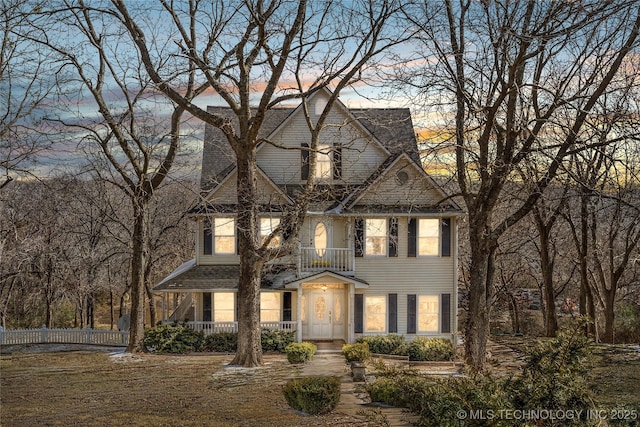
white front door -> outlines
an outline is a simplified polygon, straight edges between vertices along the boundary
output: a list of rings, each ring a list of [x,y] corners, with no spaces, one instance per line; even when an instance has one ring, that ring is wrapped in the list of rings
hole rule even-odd
[[[344,289],[329,289],[327,290],[313,290],[307,291],[307,313],[309,337],[304,337],[311,339],[344,339],[344,322],[345,314]]]

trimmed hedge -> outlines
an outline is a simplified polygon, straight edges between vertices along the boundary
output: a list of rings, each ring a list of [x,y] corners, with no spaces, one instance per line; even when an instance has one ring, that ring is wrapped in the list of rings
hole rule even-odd
[[[348,344],[343,345],[342,352],[345,357],[347,362],[363,362],[371,357],[371,353],[368,344],[365,342],[362,343]]]
[[[371,352],[377,354],[400,355],[406,355],[407,344],[405,340],[404,336],[396,334],[364,336],[357,339],[356,343],[367,343]]]
[[[183,325],[175,324],[162,324],[152,328],[145,330],[144,343],[148,350],[160,353],[183,353],[197,351],[201,350],[204,338],[203,332],[197,332]]]
[[[197,332],[184,325],[178,324],[162,324],[145,331],[145,344],[150,351],[170,353],[181,353],[195,351],[206,351],[226,353],[234,353],[237,349],[237,332],[222,332],[204,336],[202,332]],[[295,341],[296,331],[287,331],[264,329],[261,333],[261,343],[263,352],[274,351],[284,353],[287,345]]]
[[[312,343],[304,342],[301,343],[295,342],[286,346],[285,351],[287,356],[287,360],[292,364],[299,363],[305,363],[311,360],[315,354],[317,350],[317,346]]]
[[[411,361],[448,361],[452,360],[455,353],[453,346],[450,340],[439,338],[429,338],[417,337],[408,345],[407,354]]]
[[[340,388],[341,382],[338,377],[305,377],[307,378],[294,379],[287,382],[283,387],[283,394],[288,404],[293,408],[311,415],[325,414],[336,408],[340,398]]]

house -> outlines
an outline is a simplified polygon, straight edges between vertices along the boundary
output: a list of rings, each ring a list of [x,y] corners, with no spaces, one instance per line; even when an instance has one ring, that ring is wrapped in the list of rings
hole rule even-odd
[[[309,209],[299,240],[299,249],[296,254],[280,258],[266,265],[261,286],[261,320],[263,328],[296,330],[298,340],[341,340],[351,343],[361,335],[399,333],[410,339],[416,336],[454,338],[457,327],[457,223],[463,212],[422,168],[409,109],[349,109],[338,100],[321,135],[317,164],[317,195]],[[157,285],[153,290],[163,298],[163,320],[183,321],[206,333],[235,330],[239,257],[236,253],[235,205],[237,200],[234,155],[218,128],[206,126],[204,143],[201,184],[203,196],[189,212],[197,223],[196,258],[182,265]],[[261,230],[266,236],[278,225],[283,205],[295,203],[296,192],[308,176],[308,151],[302,150],[310,139],[301,107],[271,109],[259,137],[269,140],[258,148],[260,201],[264,215],[261,219]],[[319,91],[307,103],[312,117],[322,111],[330,95],[329,91]],[[228,109],[209,106],[209,111],[232,117]]]

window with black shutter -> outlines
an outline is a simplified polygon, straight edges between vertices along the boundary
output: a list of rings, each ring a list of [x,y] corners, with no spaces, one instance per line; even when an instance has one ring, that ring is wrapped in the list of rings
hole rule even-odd
[[[283,303],[282,320],[285,321],[291,321],[292,319],[292,293],[290,292],[284,292],[283,297]]]
[[[388,333],[398,333],[397,326],[397,294],[388,294]]]
[[[354,241],[355,257],[363,257],[364,251],[364,219],[360,218],[356,218],[354,222],[355,227],[354,234]]]
[[[441,245],[442,243],[441,252],[441,256],[451,256],[451,235],[452,231],[451,222],[451,218],[443,218],[441,224],[441,240],[442,238]]]
[[[302,143],[301,146],[301,179],[306,181],[309,177],[309,145],[306,143]]]
[[[339,144],[335,144],[333,148],[332,168],[333,174],[333,179],[342,179],[342,146]]]
[[[441,294],[441,333],[451,333],[451,294]]]
[[[391,218],[389,222],[389,231],[388,254],[389,257],[397,257],[398,255],[397,249],[398,245],[398,218]]]
[[[417,220],[414,218],[410,218],[408,222],[408,252],[407,257],[417,257]]]
[[[363,294],[354,294],[354,333],[363,333],[363,324],[364,298]]]
[[[204,255],[213,255],[213,241],[212,224],[210,218],[205,218],[204,222],[203,233],[203,245],[204,243],[203,252]]]
[[[407,334],[415,334],[417,325],[416,308],[417,299],[415,294],[407,295]]]

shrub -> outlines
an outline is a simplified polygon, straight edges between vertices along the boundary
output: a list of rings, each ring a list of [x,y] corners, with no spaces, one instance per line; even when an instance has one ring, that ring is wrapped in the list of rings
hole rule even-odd
[[[263,329],[261,333],[261,343],[263,351],[276,351],[284,354],[286,346],[296,341],[295,340],[296,331],[291,331],[277,330]]]
[[[311,415],[324,414],[334,410],[338,403],[340,398],[340,386],[341,382],[338,377],[305,377],[307,378],[296,379],[288,381],[283,387],[283,394],[288,404],[293,408]]]
[[[348,344],[343,345],[342,352],[348,362],[362,362],[366,360],[371,357],[371,353],[368,344],[365,342],[362,343]]]
[[[144,344],[149,351],[153,351],[161,353],[184,353],[192,351],[199,351],[202,346],[204,337],[201,332],[197,332],[183,325],[177,324],[161,324],[145,331]]]
[[[448,361],[453,359],[454,353],[454,348],[450,340],[439,338],[428,338],[416,337],[409,345],[407,351],[410,360],[415,361]]]
[[[316,352],[317,348],[314,344],[306,342],[299,343],[295,342],[287,345],[285,351],[287,356],[287,360],[291,363],[305,363],[311,360]]]
[[[234,353],[237,349],[237,333],[231,332],[219,332],[221,333],[216,333],[206,336],[204,340],[203,349],[206,351],[218,352],[227,353]]]
[[[402,354],[403,351],[406,351],[406,343],[405,339],[402,335],[392,334],[386,335],[364,336],[357,339],[356,343],[367,343],[371,353],[382,354],[397,355]]]
[[[565,409],[586,410],[591,409],[593,397],[585,378],[589,370],[591,352],[589,339],[584,336],[582,328],[585,322],[579,322],[567,329],[560,330],[556,338],[538,341],[536,345],[529,349],[526,358],[526,364],[521,375],[512,382],[511,386],[513,390],[514,402],[517,409],[529,409],[540,408],[561,410]]]

